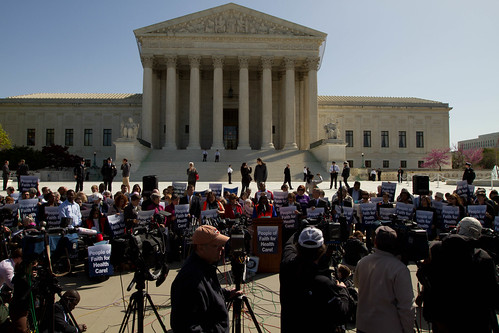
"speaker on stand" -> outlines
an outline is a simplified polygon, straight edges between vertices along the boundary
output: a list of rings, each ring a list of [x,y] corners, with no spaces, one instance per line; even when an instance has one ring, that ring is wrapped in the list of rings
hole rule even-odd
[[[154,175],[151,175],[147,176],[143,176],[143,180],[142,193],[144,196],[150,196],[150,195],[154,189],[158,189],[158,181],[156,176]]]

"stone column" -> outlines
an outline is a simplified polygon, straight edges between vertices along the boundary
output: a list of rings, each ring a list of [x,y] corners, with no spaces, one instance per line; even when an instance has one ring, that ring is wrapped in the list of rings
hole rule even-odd
[[[308,69],[308,97],[309,119],[309,141],[307,144],[308,147],[310,143],[312,143],[318,140],[318,108],[317,95],[318,91],[317,86],[317,70],[319,62],[319,57],[311,57],[307,59]]]
[[[142,57],[143,69],[144,67],[143,76],[143,97],[142,104],[141,125],[142,129],[141,134],[141,139],[151,144],[152,148],[152,130],[153,96],[153,57],[151,56],[149,57]]]
[[[238,58],[240,67],[239,72],[239,111],[238,120],[239,126],[238,130],[239,132],[238,149],[251,149],[249,142],[249,123],[250,119],[249,114],[249,78],[248,65],[249,57],[245,56],[241,56]]]
[[[214,68],[213,81],[213,138],[212,149],[224,149],[223,138],[223,70],[224,56],[213,56],[213,64]]]
[[[293,58],[285,58],[286,77],[285,78],[285,142],[284,149],[297,149],[296,141],[295,136],[295,98],[295,67]]]
[[[199,134],[200,126],[200,70],[199,70],[201,58],[200,56],[189,56],[190,68],[190,88],[189,111],[189,143],[186,149],[200,149],[200,138]]]
[[[168,56],[166,59],[167,64],[166,95],[166,131],[164,147],[166,149],[177,149],[176,140],[176,123],[177,119],[176,115],[177,111],[176,95],[177,89],[176,82],[177,84],[176,75],[176,68],[177,56]]]
[[[262,124],[262,132],[261,149],[269,149],[274,148],[272,140],[272,74],[273,56],[263,56],[262,59]]]

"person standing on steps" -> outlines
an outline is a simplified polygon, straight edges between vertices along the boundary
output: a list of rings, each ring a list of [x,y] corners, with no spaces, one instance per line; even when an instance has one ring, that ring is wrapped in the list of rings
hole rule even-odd
[[[332,161],[332,163],[329,170],[330,174],[330,189],[332,189],[333,183],[334,180],[334,188],[337,189],[337,180],[338,174],[340,170],[338,164],[337,166],[335,161]]]
[[[206,150],[203,150],[202,154],[203,158],[203,160],[201,161],[206,162],[207,160],[207,158],[208,154]]]
[[[342,173],[341,175],[343,179],[345,186],[346,186],[348,190],[350,187],[347,182],[350,175],[350,169],[349,165],[347,161],[345,161],[343,167]]]
[[[232,184],[232,178],[233,168],[232,170],[231,166],[230,164],[227,170],[228,176],[228,183],[231,184]]]
[[[261,183],[265,183],[267,179],[268,175],[267,169],[266,165],[261,158],[257,158],[257,165],[255,168],[254,175],[254,179],[257,183],[257,187],[260,188]]]
[[[290,166],[291,165],[287,164],[284,170],[284,181],[283,185],[287,183],[289,184],[290,191],[291,190],[293,190],[291,183],[291,177]]]
[[[220,153],[218,149],[217,148],[215,155],[215,162],[219,162],[220,160]]]

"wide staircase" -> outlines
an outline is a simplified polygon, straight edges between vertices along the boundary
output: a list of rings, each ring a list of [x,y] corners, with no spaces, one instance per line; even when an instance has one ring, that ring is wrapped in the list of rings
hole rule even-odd
[[[319,162],[309,151],[289,150],[221,150],[220,162],[214,162],[215,158],[215,150],[209,150],[207,162],[202,162],[202,150],[152,150],[149,154],[142,162],[138,170],[132,169],[132,179],[140,180],[144,176],[155,175],[159,181],[187,181],[186,171],[189,162],[193,162],[199,174],[201,181],[227,182],[227,169],[230,164],[234,170],[232,178],[233,182],[239,183],[241,179],[239,170],[242,163],[245,162],[254,169],[256,165],[256,160],[259,156],[266,163],[268,172],[268,181],[283,181],[284,177],[283,173],[286,164],[290,164],[292,180],[303,179],[303,167],[307,165],[314,174],[319,173],[324,176],[327,175],[327,169],[328,167],[326,162]]]

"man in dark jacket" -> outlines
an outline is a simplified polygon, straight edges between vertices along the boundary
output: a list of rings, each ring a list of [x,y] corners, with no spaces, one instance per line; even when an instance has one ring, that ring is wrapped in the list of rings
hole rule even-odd
[[[112,158],[108,156],[107,162],[102,166],[101,171],[103,178],[104,185],[106,190],[112,191],[112,183],[114,178],[117,174],[117,170],[115,165],[112,162]]]
[[[59,302],[54,303],[54,328],[55,332],[74,333],[87,331],[87,326],[84,324],[78,324],[78,327],[74,326],[76,323],[71,322],[69,318],[69,312],[73,310],[80,301],[80,297],[79,293],[75,290],[69,290],[64,293]]]
[[[195,189],[193,185],[188,185],[186,191],[186,195],[180,198],[180,204],[189,204],[189,214],[191,218],[200,218],[201,210],[201,205],[199,196],[195,195],[194,193],[194,189]]]
[[[29,166],[26,164],[24,159],[21,159],[18,165],[18,170],[17,168],[16,174],[18,181],[18,191],[21,191],[21,176],[29,175],[28,174],[29,170]]]
[[[221,288],[217,275],[216,265],[223,255],[225,245],[229,238],[219,233],[215,227],[208,225],[202,225],[196,229],[191,240],[195,250],[187,260],[173,282],[171,289],[171,326],[174,332],[229,332],[229,318],[228,311],[225,306],[225,302],[234,296],[242,293]]]
[[[348,190],[350,187],[347,182],[350,175],[350,169],[349,165],[347,161],[345,161],[343,167],[342,173],[341,175],[343,179],[345,186],[346,186]]]
[[[292,190],[293,190],[291,183],[291,177],[290,166],[291,165],[287,164],[284,170],[284,184],[288,183],[289,185],[289,189]]]
[[[471,163],[467,162],[466,161],[465,169],[463,175],[462,180],[466,180],[470,185],[474,183],[473,182],[476,176],[474,171],[471,166]]]
[[[349,301],[348,292],[343,283],[339,283],[330,275],[328,264],[322,265],[321,259],[326,252],[323,235],[319,229],[312,227],[307,227],[300,233],[297,244],[294,244],[294,237],[290,238],[285,247],[281,263],[279,276],[280,280],[281,332],[334,332],[337,326],[344,324],[349,308]]]
[[[86,170],[85,165],[85,161],[83,158],[78,165],[74,168],[74,177],[76,181],[76,185],[75,192],[83,191],[83,182],[85,178],[85,172]]]
[[[255,168],[254,175],[254,179],[257,183],[257,188],[260,188],[260,184],[266,182],[268,174],[266,165],[262,160],[261,158],[257,158],[257,165]]]
[[[3,190],[6,191],[8,182],[10,175],[9,162],[10,161],[6,160],[2,169],[3,186]]]

